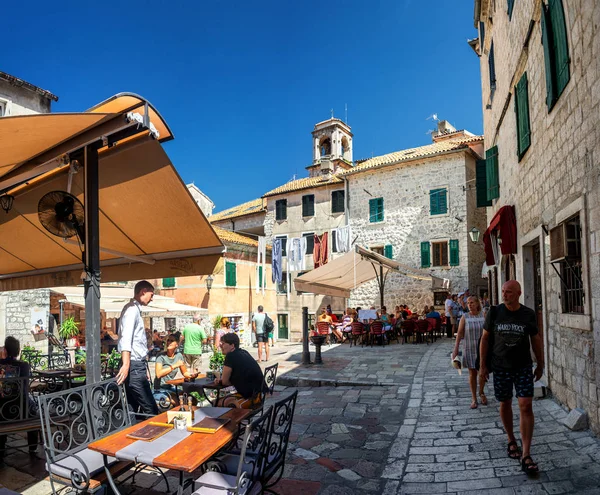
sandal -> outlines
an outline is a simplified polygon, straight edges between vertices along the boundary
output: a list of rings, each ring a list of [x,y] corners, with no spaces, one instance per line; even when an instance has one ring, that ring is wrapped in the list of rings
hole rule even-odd
[[[480,394],[480,398],[482,406],[483,405],[488,405],[488,403],[487,398],[485,394]]]
[[[521,455],[521,450],[520,450],[516,441],[512,441],[508,443],[507,450],[507,454],[509,458],[514,459],[520,459]]]
[[[534,462],[530,455],[524,457],[521,461],[521,468],[525,473],[529,475],[531,474],[535,474],[539,472],[538,464]]]
[[[474,400],[471,404],[470,409],[476,409],[478,406],[478,404],[476,400]]]

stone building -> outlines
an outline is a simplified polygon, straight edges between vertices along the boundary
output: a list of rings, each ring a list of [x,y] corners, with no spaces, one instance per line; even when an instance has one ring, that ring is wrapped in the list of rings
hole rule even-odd
[[[352,168],[340,174],[348,183],[348,219],[354,243],[373,250],[413,268],[419,268],[438,278],[450,280],[450,291],[457,292],[469,289],[474,294],[481,294],[487,290],[486,283],[481,277],[481,268],[484,260],[481,242],[474,244],[468,234],[472,229],[485,230],[485,208],[478,208],[475,187],[476,164],[481,158],[483,138],[462,130],[458,131],[445,121],[440,121],[432,144],[391,153],[359,162]],[[443,286],[433,290],[431,282],[393,273],[388,276],[384,297],[385,304],[389,307],[407,303],[411,308],[421,311],[425,305],[443,305],[447,291]],[[375,280],[353,290],[350,306],[379,306],[380,296]]]
[[[215,206],[212,200],[198,188],[195,184],[191,183],[186,185],[188,190],[198,205],[200,209],[207,218],[211,216]]]
[[[474,21],[480,37],[470,42],[480,59],[486,156],[486,182],[489,227],[485,235],[488,264],[492,264],[490,278],[496,299],[503,281],[514,277],[522,283],[524,304],[536,310],[543,337],[546,367],[544,379],[556,398],[570,408],[581,407],[588,413],[592,428],[600,433],[599,389],[600,377],[600,194],[598,164],[600,153],[600,129],[598,125],[600,94],[600,73],[598,21],[600,17],[600,3],[581,0],[532,0],[521,2],[498,2],[476,0]]]
[[[58,101],[58,97],[48,91],[38,87],[21,79],[0,71],[0,117],[41,113],[50,113],[52,102]]]

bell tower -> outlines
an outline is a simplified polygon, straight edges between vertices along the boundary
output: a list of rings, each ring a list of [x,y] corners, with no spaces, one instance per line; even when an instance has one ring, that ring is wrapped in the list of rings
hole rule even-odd
[[[313,160],[312,165],[306,167],[309,172],[310,177],[325,175],[329,175],[352,167],[352,143],[353,135],[349,126],[341,120],[333,117],[330,119],[316,124],[312,132],[313,146]]]

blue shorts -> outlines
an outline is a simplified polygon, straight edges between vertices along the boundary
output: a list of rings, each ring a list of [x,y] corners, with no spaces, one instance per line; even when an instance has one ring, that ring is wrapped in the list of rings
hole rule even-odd
[[[500,402],[506,401],[512,399],[513,395],[513,385],[516,392],[516,397],[533,397],[534,393],[534,377],[532,367],[529,366],[516,371],[493,371],[494,392],[496,399]]]

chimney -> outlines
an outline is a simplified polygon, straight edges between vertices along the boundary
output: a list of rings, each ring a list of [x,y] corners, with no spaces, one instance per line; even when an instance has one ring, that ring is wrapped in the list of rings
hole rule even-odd
[[[449,122],[445,120],[440,120],[442,121],[438,121],[438,129],[436,135],[449,134],[447,133],[455,132],[456,130]]]

